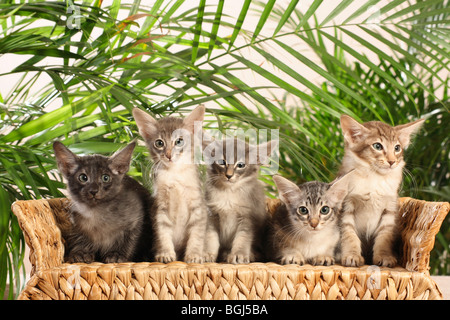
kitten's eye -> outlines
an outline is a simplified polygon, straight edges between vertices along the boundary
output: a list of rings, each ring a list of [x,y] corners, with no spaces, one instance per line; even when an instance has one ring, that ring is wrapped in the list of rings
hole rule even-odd
[[[400,152],[401,150],[401,146],[400,145],[396,145],[394,148],[395,152]]]
[[[375,150],[379,151],[383,150],[383,147],[381,143],[375,143],[372,145]]]
[[[236,165],[236,167],[241,169],[245,167],[246,166],[245,163],[241,162],[238,162]]]
[[[326,215],[330,212],[330,208],[328,206],[324,206],[320,209],[320,213],[324,215]]]
[[[102,181],[106,183],[110,182],[110,176],[106,174],[105,174],[103,175],[102,176]]]
[[[154,146],[159,149],[163,148],[165,144],[163,140],[159,139],[158,139],[154,142]]]
[[[182,147],[184,145],[184,141],[183,138],[179,138],[175,140],[175,146],[180,147]]]
[[[221,166],[225,166],[226,165],[226,161],[222,159],[221,160],[217,160],[216,163]]]
[[[79,181],[84,183],[88,181],[88,178],[86,174],[80,174],[78,178]]]
[[[297,211],[298,211],[299,214],[304,215],[308,214],[309,212],[307,208],[303,206],[299,207]]]

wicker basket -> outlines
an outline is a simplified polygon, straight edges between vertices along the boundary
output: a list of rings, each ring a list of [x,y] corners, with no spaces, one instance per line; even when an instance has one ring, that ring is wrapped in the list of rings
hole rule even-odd
[[[254,263],[243,265],[235,265],[214,263],[198,264],[187,264],[179,261],[167,264],[151,262],[106,264],[100,263],[82,264],[68,264],[63,262],[64,250],[64,236],[70,228],[67,216],[69,201],[65,199],[18,201],[13,204],[12,208],[24,233],[26,241],[30,249],[30,260],[32,264],[31,278],[19,296],[19,299],[155,299],[205,299],[209,300],[230,299],[248,299],[252,300],[269,299],[442,299],[442,294],[428,273],[430,252],[434,245],[435,237],[450,208],[450,204],[446,202],[427,202],[410,198],[400,198],[401,206],[399,212],[402,224],[403,256],[399,268],[382,268],[367,265],[359,268],[344,267],[339,265],[324,267],[289,265],[283,266],[273,263]],[[277,202],[272,201],[267,203],[269,211],[276,206]]]

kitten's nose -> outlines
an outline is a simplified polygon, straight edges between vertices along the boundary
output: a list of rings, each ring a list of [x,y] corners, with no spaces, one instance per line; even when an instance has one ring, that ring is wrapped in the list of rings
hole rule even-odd
[[[313,227],[315,229],[319,223],[319,220],[314,218],[312,219],[311,219],[309,223],[310,223],[311,227]]]
[[[392,165],[396,162],[394,161],[387,161],[391,167],[392,167]]]
[[[165,154],[168,159],[171,160],[172,155],[172,151],[171,153],[172,150],[167,150]]]
[[[98,190],[90,190],[89,193],[93,196],[95,196],[98,192]]]
[[[232,166],[228,166],[226,170],[225,175],[226,176],[229,181],[234,174],[234,171]]]

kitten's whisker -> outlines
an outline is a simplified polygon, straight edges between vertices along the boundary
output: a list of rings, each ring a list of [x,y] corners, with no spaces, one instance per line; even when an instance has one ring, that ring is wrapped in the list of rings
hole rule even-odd
[[[293,239],[294,241],[298,241],[303,236],[304,232],[303,228],[295,228],[297,227],[290,225],[292,224],[287,224],[289,225],[284,226],[278,230],[275,234],[275,235],[278,239],[280,237],[280,233],[282,233],[282,235],[281,239],[279,239],[280,243],[284,246],[289,242],[288,239]]]
[[[405,167],[404,166],[404,171],[403,171],[405,175],[406,176],[410,178],[411,184],[410,192],[409,196],[415,198],[418,192],[418,188],[417,181],[411,172]],[[405,181],[403,178],[399,189],[402,190],[404,186],[405,182]]]
[[[152,178],[152,180],[155,180],[157,173],[161,165],[162,165],[162,161],[160,160],[158,160],[154,162],[151,168],[150,174]]]

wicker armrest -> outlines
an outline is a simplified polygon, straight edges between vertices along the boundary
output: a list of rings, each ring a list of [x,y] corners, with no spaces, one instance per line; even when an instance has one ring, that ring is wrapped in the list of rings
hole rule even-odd
[[[434,246],[436,236],[440,229],[441,225],[450,209],[450,203],[446,202],[427,202],[406,197],[400,199],[400,206],[399,213],[401,220],[401,231],[403,256],[402,265],[409,271],[428,272],[429,266],[430,253]]]
[[[30,249],[30,261],[32,265],[31,276],[37,271],[45,270],[62,264],[64,259],[64,238],[66,233],[70,231],[71,225],[68,216],[68,212],[69,200],[64,198],[59,199],[19,201],[14,202],[12,206],[12,210],[17,217],[20,226],[24,234],[25,239]]]

